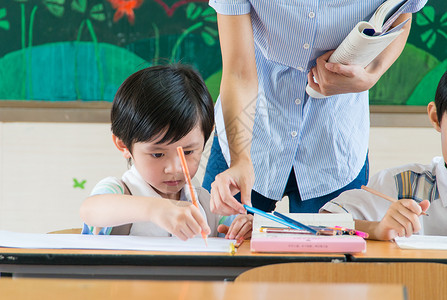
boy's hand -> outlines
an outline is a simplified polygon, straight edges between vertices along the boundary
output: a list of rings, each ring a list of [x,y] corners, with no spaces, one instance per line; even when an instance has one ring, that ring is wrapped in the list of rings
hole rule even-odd
[[[391,204],[384,217],[378,224],[375,230],[375,235],[378,240],[391,240],[397,236],[402,237],[409,237],[414,233],[418,232],[421,228],[419,217],[421,213],[426,211],[430,204],[428,200],[425,200],[419,203],[411,199],[403,199]]]
[[[232,222],[230,228],[226,225],[221,224],[217,229],[219,233],[222,233],[226,234],[225,238],[230,239],[241,239],[239,238],[247,239],[251,238],[252,229],[253,215],[245,214],[240,214]]]
[[[201,211],[189,202],[164,199],[163,205],[160,205],[160,210],[158,211],[158,215],[154,220],[155,223],[177,237],[182,240],[186,240],[199,234],[203,231],[206,235],[210,234],[211,230],[200,212]]]

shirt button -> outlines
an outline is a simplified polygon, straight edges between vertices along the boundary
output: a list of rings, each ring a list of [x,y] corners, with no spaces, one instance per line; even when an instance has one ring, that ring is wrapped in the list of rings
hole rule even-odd
[[[296,137],[297,136],[297,132],[296,131],[292,131],[291,133],[292,137]]]
[[[300,99],[296,99],[295,102],[295,104],[299,105],[300,103],[301,105],[301,100]]]
[[[305,70],[301,67],[298,67],[297,69],[302,72]]]
[[[315,17],[315,13],[313,12],[309,12],[309,15],[308,13],[309,18],[314,18]]]
[[[303,46],[304,49],[309,49],[310,45],[307,43],[306,42]]]

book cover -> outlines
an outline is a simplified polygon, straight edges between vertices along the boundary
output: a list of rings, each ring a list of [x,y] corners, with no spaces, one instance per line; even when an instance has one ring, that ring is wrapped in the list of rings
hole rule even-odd
[[[348,253],[364,252],[366,249],[366,241],[362,238],[358,236],[352,235],[320,236],[315,235],[281,234],[266,233],[252,237],[250,244],[250,248],[252,252],[280,252],[285,253],[289,252],[294,253]]]

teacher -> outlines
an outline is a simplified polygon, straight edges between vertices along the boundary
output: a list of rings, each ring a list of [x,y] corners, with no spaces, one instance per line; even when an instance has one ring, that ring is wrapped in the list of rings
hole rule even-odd
[[[286,194],[289,198],[289,212],[318,212],[319,208],[345,190],[359,188],[368,182],[369,101],[367,92],[379,79],[398,57],[404,48],[411,25],[411,13],[420,10],[427,0],[411,0],[405,11],[393,25],[410,18],[403,28],[404,32],[365,68],[355,65],[344,65],[327,62],[332,52],[360,20],[368,20],[384,0],[317,1],[313,0],[211,0],[209,5],[216,9],[222,56],[222,78],[219,98],[215,106],[216,132],[202,185],[211,191],[211,208],[213,212],[228,215],[246,212],[234,196],[240,192],[241,202],[266,211],[274,210],[277,202]],[[315,100],[305,93],[307,83],[316,91],[329,97]]]

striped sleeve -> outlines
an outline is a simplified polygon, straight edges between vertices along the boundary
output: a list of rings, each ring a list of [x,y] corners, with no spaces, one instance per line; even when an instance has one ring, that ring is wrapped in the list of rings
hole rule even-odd
[[[122,183],[121,180],[115,177],[107,177],[98,182],[93,189],[90,195],[91,196],[95,195],[108,194],[124,194],[124,188]]]
[[[428,0],[409,0],[404,6],[402,12],[403,13],[414,13],[422,9],[426,4]]]
[[[239,15],[248,14],[250,11],[251,6],[248,0],[210,0],[209,3],[210,6],[215,9],[216,12],[223,15]]]

